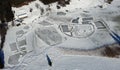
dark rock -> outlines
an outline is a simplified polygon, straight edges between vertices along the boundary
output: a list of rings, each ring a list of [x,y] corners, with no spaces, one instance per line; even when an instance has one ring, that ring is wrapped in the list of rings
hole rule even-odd
[[[57,7],[56,5],[57,9],[60,9],[61,7],[57,5]]]

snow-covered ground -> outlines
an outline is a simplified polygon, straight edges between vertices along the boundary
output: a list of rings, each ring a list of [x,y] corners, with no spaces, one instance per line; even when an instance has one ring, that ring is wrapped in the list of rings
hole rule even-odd
[[[107,70],[105,69],[114,70],[119,70],[120,60],[118,59],[101,57],[87,56],[76,56],[70,55],[72,56],[65,56],[67,55],[63,56],[57,57],[53,60],[53,66],[51,67],[48,66],[45,58],[46,57],[40,56],[45,59],[42,59],[38,57],[37,60],[36,60],[32,63],[29,64],[29,67],[28,65],[25,69],[23,65],[23,69],[26,70],[38,70],[36,69],[45,70]],[[18,70],[21,68],[19,67],[17,70]]]
[[[118,58],[113,58],[84,55],[77,55],[79,54],[73,55],[73,54],[69,52],[69,54],[64,54],[60,49],[75,50],[89,50],[104,47],[104,45],[115,43],[114,39],[109,35],[109,31],[108,28],[98,28],[99,25],[95,24],[96,20],[101,21],[102,18],[104,20],[103,24],[109,26],[110,29],[114,31],[119,35],[120,35],[120,29],[119,20],[114,20],[114,18],[118,17],[120,10],[119,0],[115,0],[111,3],[113,4],[108,5],[103,1],[105,0],[72,0],[71,4],[58,10],[56,7],[56,3],[51,4],[50,6],[51,10],[45,10],[49,8],[49,7],[36,0],[28,5],[18,8],[13,8],[13,10],[15,10],[16,19],[18,18],[17,14],[21,14],[26,13],[27,17],[23,19],[22,23],[26,23],[19,26],[10,27],[8,31],[6,36],[6,40],[4,49],[5,55],[5,59],[6,65],[5,70],[120,70],[120,59]],[[61,31],[60,26],[61,25],[71,25],[76,26],[79,28],[74,27],[73,30],[74,35],[72,36],[67,35]],[[81,18],[89,17],[89,16],[94,18],[90,21],[91,23],[89,24],[83,25],[81,21]],[[46,55],[47,54],[48,54],[53,62],[53,66],[50,67],[47,62]],[[72,23],[72,20],[77,18],[79,17],[80,19],[76,25],[76,23]],[[89,26],[91,27],[92,24],[93,28],[92,26],[92,32],[90,31]],[[30,12],[29,11],[31,7],[34,11]],[[101,8],[97,5],[103,5],[103,8]],[[43,13],[40,9],[44,9]],[[62,15],[57,13],[62,12]],[[79,33],[80,34],[76,34],[75,31]],[[37,3],[38,9],[36,6]],[[64,11],[68,10],[68,12]],[[80,27],[78,26],[81,25]]]

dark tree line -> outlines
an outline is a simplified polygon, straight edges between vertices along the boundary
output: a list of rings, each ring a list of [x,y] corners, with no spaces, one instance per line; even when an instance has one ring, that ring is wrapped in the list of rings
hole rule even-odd
[[[0,34],[1,38],[0,47],[0,69],[3,69],[4,67],[5,62],[4,61],[4,53],[2,49],[3,49],[4,44],[7,31],[7,22],[12,21],[14,17],[14,14],[13,14],[10,0],[0,0],[0,22],[1,20],[0,25]]]
[[[9,0],[0,0],[0,19],[2,23],[12,21],[14,17],[14,15],[12,9],[11,4]]]
[[[1,20],[0,27],[0,34],[1,38],[0,49],[2,49],[4,45],[6,32],[7,32],[7,22],[12,21],[14,19],[14,15],[12,11],[11,2],[8,0],[0,0],[0,22]]]
[[[5,40],[5,38],[7,31],[7,24],[3,23],[1,23],[0,26],[0,31],[1,41],[0,46],[0,50],[3,48]]]

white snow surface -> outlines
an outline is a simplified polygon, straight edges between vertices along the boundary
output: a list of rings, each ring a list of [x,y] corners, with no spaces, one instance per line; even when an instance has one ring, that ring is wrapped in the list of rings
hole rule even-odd
[[[120,70],[120,59],[118,58],[111,58],[94,56],[82,55],[66,55],[62,53],[63,52],[59,50],[59,48],[68,49],[75,49],[86,50],[103,47],[103,45],[105,45],[115,43],[114,39],[110,36],[108,30],[106,29],[97,29],[95,25],[96,24],[93,24],[95,28],[93,34],[87,37],[83,38],[79,38],[66,35],[62,32],[60,30],[59,25],[64,24],[66,24],[71,25],[71,21],[76,18],[79,17],[81,18],[89,15],[93,17],[94,18],[93,22],[95,20],[104,19],[104,20],[110,28],[110,29],[114,31],[119,35],[120,35],[120,26],[118,22],[119,21],[112,21],[114,17],[120,15],[120,9],[119,0],[115,0],[111,3],[113,4],[108,5],[103,1],[105,0],[71,0],[71,4],[58,10],[56,7],[56,3],[50,4],[51,11],[47,11],[46,9],[50,8],[46,5],[43,5],[42,3],[37,0],[33,2],[32,2],[28,5],[18,8],[14,8],[12,9],[16,11],[15,15],[17,20],[17,14],[22,14],[24,10],[24,13],[27,13],[28,17],[23,19],[24,24],[20,26],[10,27],[7,33],[6,37],[5,48],[4,46],[5,58],[6,66],[4,70]],[[53,62],[53,66],[51,67],[47,64],[46,54],[48,54]],[[65,15],[60,15],[56,14],[59,12],[63,12],[67,14]],[[39,4],[39,8],[36,8],[35,5],[36,3]],[[28,9],[32,8],[33,12],[30,13]],[[103,8],[99,8],[98,5],[103,5]],[[40,9],[43,8],[44,12],[43,11],[42,15]],[[68,12],[64,11],[68,10]]]

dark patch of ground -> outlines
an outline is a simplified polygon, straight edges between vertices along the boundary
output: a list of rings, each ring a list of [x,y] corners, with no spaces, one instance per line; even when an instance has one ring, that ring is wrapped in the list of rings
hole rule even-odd
[[[120,46],[118,45],[113,45],[111,46],[105,47],[103,51],[102,52],[103,57],[104,56],[111,57],[119,57],[120,53]]]
[[[26,5],[27,5],[31,2],[36,0],[11,0],[11,3],[13,7],[20,7]]]
[[[112,21],[119,23],[120,23],[120,15],[117,16],[112,18]]]
[[[42,2],[46,5],[56,2],[60,1],[58,0],[39,0]]]
[[[114,0],[104,0],[109,4],[111,4],[113,1]]]
[[[58,2],[59,5],[64,6],[65,6],[65,5],[70,3],[70,0],[39,0],[42,2],[46,5],[56,2]]]
[[[65,6],[70,4],[70,0],[39,0],[46,5],[48,5],[52,3],[57,2],[57,4],[56,8],[59,9],[62,7],[66,7]]]
[[[96,56],[100,56],[114,58],[119,58],[120,54],[120,45],[115,43],[116,44],[106,45],[102,47],[93,49],[83,50],[79,49],[67,48],[60,48],[57,50],[60,50],[63,54],[74,55],[83,55]]]
[[[20,7],[26,5],[27,5],[31,2],[36,0],[10,0],[11,3],[13,7]],[[58,2],[59,5],[64,6],[70,3],[70,0],[39,0],[46,5],[48,5],[55,2]]]

